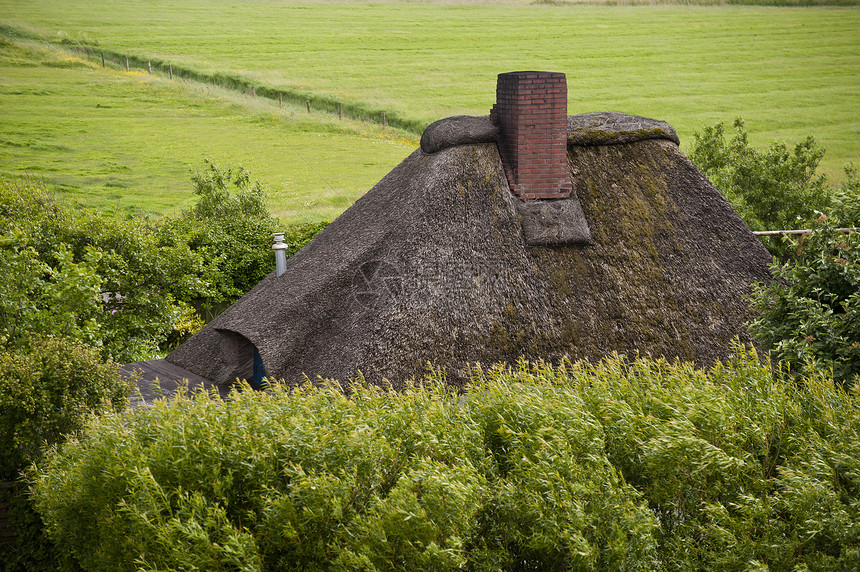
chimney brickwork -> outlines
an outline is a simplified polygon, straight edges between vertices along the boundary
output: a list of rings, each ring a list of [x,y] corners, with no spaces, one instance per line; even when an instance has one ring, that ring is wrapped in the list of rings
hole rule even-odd
[[[490,120],[499,127],[498,147],[510,188],[521,199],[562,199],[571,197],[572,187],[567,162],[567,91],[565,73],[527,71],[498,74],[496,103],[490,113]]]

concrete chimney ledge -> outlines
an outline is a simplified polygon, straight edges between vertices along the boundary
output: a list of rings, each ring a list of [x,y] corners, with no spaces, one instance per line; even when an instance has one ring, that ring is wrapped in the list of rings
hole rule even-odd
[[[525,244],[531,246],[593,245],[591,233],[580,204],[576,198],[557,200],[523,200],[517,201],[517,209],[523,233]]]

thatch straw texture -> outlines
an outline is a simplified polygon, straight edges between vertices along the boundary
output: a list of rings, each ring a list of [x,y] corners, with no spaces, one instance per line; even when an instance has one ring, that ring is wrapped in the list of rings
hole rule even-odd
[[[431,365],[447,369],[451,383],[462,383],[469,364],[528,359],[599,358],[613,351],[679,358],[706,365],[729,355],[732,337],[747,341],[743,325],[751,316],[745,299],[754,281],[768,281],[770,256],[721,195],[669,140],[653,139],[614,145],[569,145],[569,160],[574,190],[591,231],[591,245],[526,247],[515,199],[509,189],[495,144],[474,144],[450,147],[431,155],[417,150],[287,262],[287,272],[280,278],[273,274],[169,356],[167,360],[216,382],[229,382],[247,370],[248,340],[258,348],[269,376],[293,381],[320,376],[346,380],[361,372],[370,383],[387,379],[396,386]]]

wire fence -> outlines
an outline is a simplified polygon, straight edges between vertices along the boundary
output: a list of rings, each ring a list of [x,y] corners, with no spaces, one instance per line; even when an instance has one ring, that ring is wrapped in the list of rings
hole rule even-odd
[[[419,134],[423,131],[425,125],[417,121],[401,118],[398,114],[354,102],[345,103],[324,95],[312,94],[253,84],[246,78],[234,73],[210,72],[173,65],[173,63],[155,59],[146,59],[107,50],[95,50],[89,47],[79,47],[74,50],[101,63],[102,67],[117,67],[126,71],[141,70],[153,75],[157,73],[168,77],[208,84],[244,93],[252,97],[259,97],[278,102],[278,107],[283,106],[285,101],[304,106],[309,114],[313,111],[337,115],[339,119],[347,118],[357,120],[374,122],[386,127],[392,127]]]

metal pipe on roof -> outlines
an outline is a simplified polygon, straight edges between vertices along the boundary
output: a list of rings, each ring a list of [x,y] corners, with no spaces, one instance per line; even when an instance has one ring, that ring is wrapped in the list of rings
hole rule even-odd
[[[274,233],[274,240],[275,242],[272,248],[275,252],[276,270],[276,276],[280,276],[284,274],[286,270],[286,254],[287,244],[284,243],[284,232]]]
[[[799,235],[811,233],[815,229],[799,229],[795,230],[784,230],[762,231],[753,231],[753,234],[757,236],[793,235]],[[833,231],[845,233],[856,232],[860,231],[860,228],[837,228]]]

